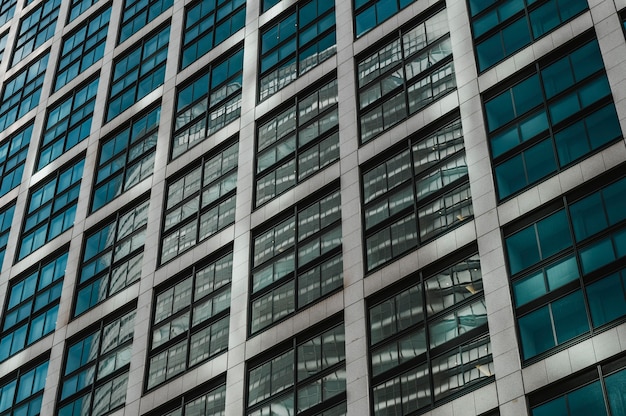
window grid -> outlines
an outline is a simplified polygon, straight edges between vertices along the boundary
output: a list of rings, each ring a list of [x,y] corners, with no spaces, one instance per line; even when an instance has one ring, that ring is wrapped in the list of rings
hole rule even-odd
[[[414,3],[417,0],[354,0],[354,6],[355,24],[356,38],[361,36],[388,19],[403,9]]]
[[[15,206],[15,202],[8,204],[0,209],[0,269],[3,263],[9,235],[13,218]]]
[[[38,105],[47,65],[48,61],[49,53],[47,52],[38,59],[33,61],[25,68],[5,83],[2,95],[2,101],[0,105],[0,132],[3,131],[16,121]]]
[[[8,31],[0,35],[0,61],[2,60],[6,48],[6,44],[8,39],[9,31]]]
[[[68,253],[66,252],[53,258],[38,263],[35,270],[29,271],[25,277],[21,276],[11,281],[4,310],[0,335],[0,362],[4,361],[55,330],[63,281],[67,263]]]
[[[372,270],[417,247],[422,243],[446,232],[472,218],[473,212],[464,147],[462,128],[460,120],[455,120],[429,134],[422,133],[400,145],[402,150],[387,158],[384,162],[363,171],[363,190],[365,238],[367,270]]]
[[[0,196],[3,196],[20,184],[22,177],[29,144],[32,136],[33,123],[31,122],[25,128],[8,138],[4,143],[0,143]]]
[[[112,220],[95,232],[89,231],[85,237],[83,257],[79,273],[80,278],[77,290],[77,298],[73,315],[77,316],[140,279],[145,237],[148,215],[149,201],[144,201],[125,211],[119,211]]]
[[[126,0],[122,14],[122,22],[121,24],[119,44],[127,39],[157,17],[166,10],[172,6],[174,0]]]
[[[183,43],[181,68],[185,68],[245,26],[246,0],[202,0],[187,7],[185,13],[185,26],[183,34]]]
[[[370,357],[372,376],[373,415],[397,414],[404,415],[432,408],[442,401],[458,394],[462,391],[493,379],[493,362],[487,324],[487,316],[484,298],[481,269],[478,254],[465,258],[465,251],[455,254],[446,267],[434,273],[423,271],[409,279],[412,285],[380,301],[371,302],[369,307]]]
[[[484,99],[490,145],[499,200],[507,198],[559,171],[621,137],[621,132],[597,41],[588,36],[577,41],[575,50],[548,63],[538,62],[525,73],[525,78],[511,86],[489,93]]]
[[[256,206],[261,205],[288,189],[293,187],[321,169],[339,159],[339,135],[338,130],[337,83],[334,79],[313,93],[303,97],[296,97],[296,103],[268,121],[261,124],[257,129]]]
[[[60,8],[61,0],[45,0],[43,3],[36,7],[25,17],[21,20],[16,42],[11,62],[11,66],[15,65],[54,35],[58,13]]]
[[[116,319],[100,321],[94,329],[90,329],[88,334],[75,341],[70,343],[66,350],[60,390],[57,403],[58,415],[65,416],[100,415],[108,413],[123,406],[125,402],[133,336],[135,311],[133,310]]]
[[[114,61],[112,80],[108,103],[107,122],[114,118],[164,83],[170,29],[169,25],[151,36],[143,38],[136,47],[132,48],[128,54]]]
[[[185,152],[239,117],[241,108],[243,63],[243,49],[239,49],[220,62],[210,65],[206,73],[199,75],[197,79],[177,90],[177,99],[171,159],[175,159]]]
[[[3,0],[0,4],[0,27],[6,23],[13,17],[16,5],[17,5],[17,0]]]
[[[224,380],[225,376],[220,376],[217,381],[211,381],[202,386],[197,387],[192,390],[187,392],[180,397],[147,414],[146,416],[191,416],[200,415],[225,416],[225,404],[226,385]]]
[[[456,88],[456,84],[446,9],[438,10],[442,6],[436,5],[418,25],[411,28],[398,30],[396,38],[368,56],[358,59],[358,69],[360,137],[361,142],[367,142],[448,93]]]
[[[80,188],[84,164],[84,158],[55,173],[52,178],[30,192],[27,210],[20,241],[17,261],[22,259],[73,226]]]
[[[102,141],[96,173],[95,185],[91,207],[91,212],[96,211],[129,189],[141,182],[153,173],[155,155],[158,138],[158,129],[160,118],[160,106],[151,110],[147,114],[132,118],[125,129]]]
[[[237,178],[238,143],[234,143],[216,153],[205,156],[197,163],[190,164],[191,170],[179,178],[168,182],[166,207],[162,235],[161,264],[169,261],[233,223],[235,219],[235,205]]]
[[[54,91],[59,89],[102,58],[104,52],[111,11],[110,5],[96,15],[92,16],[82,25],[68,37],[64,38],[61,50],[61,54],[56,75]]]
[[[313,0],[306,3],[296,5],[295,9],[290,13],[281,17],[278,23],[266,28],[261,29],[259,96],[260,100],[265,99],[313,68],[335,54],[336,48],[335,17],[334,0]]]
[[[274,324],[301,309],[341,288],[343,283],[341,219],[341,203],[339,191],[332,191],[315,197],[314,202],[304,202],[284,212],[282,218],[273,220],[271,225],[254,231],[253,244],[253,260],[251,278],[250,333],[256,333]],[[291,210],[291,215],[286,216]]]
[[[68,23],[74,20],[90,7],[99,0],[72,0],[69,9],[70,9],[68,19]]]
[[[0,381],[0,411],[4,415],[39,415],[41,408],[43,394],[48,367],[48,360],[31,369],[20,369],[15,373]]]
[[[37,170],[40,170],[62,155],[67,151],[89,136],[90,132],[99,78],[95,78],[86,85],[74,89],[70,96],[54,107],[48,110],[47,117],[38,159]]]
[[[157,291],[155,297],[155,306],[149,355],[147,390],[151,389],[165,382],[227,350],[228,344],[231,281],[232,275],[232,251],[208,264],[202,264],[194,266],[173,279],[175,283],[168,283],[169,287]]]

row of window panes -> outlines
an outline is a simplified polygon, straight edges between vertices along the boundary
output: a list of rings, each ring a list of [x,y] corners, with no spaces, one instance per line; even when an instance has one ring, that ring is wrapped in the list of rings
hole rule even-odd
[[[368,141],[432,102],[456,88],[446,10],[442,9],[408,30],[400,30],[396,39],[382,47],[376,52],[358,60],[359,111],[360,125],[360,138],[362,142]]]
[[[55,31],[61,0],[44,0],[41,4],[37,6],[26,16],[21,20],[16,42],[13,51],[11,66],[19,62],[53,36]]]
[[[1,269],[4,259],[4,257],[7,245],[15,208],[15,202],[3,206],[5,207],[0,208],[0,267]]]
[[[320,198],[310,205],[293,207],[292,215],[269,227],[254,232],[251,308],[251,332],[255,333],[290,315],[341,287],[343,283],[341,246],[342,242],[341,227],[341,200],[339,191],[335,191]]]
[[[48,365],[48,361],[46,361],[29,370],[24,370],[20,369],[16,374],[12,375],[7,378],[0,380],[0,413],[3,415],[39,415],[41,408],[44,388],[47,375]]]
[[[230,300],[230,289],[232,274],[232,251],[207,265],[195,266],[190,270],[175,278],[176,283],[163,290],[158,290],[155,297],[154,323],[152,331],[147,386],[148,390],[155,387],[226,350],[228,346]]]
[[[3,0],[0,4],[0,26],[2,26],[12,18],[17,4],[17,0]]]
[[[74,20],[90,7],[99,0],[71,0],[71,5],[70,3],[69,10],[68,23]]]
[[[203,157],[199,162],[191,164],[192,168],[180,178],[167,182],[167,197],[162,236],[161,263],[167,262],[223,229],[234,222],[235,216],[235,203],[237,179],[238,143],[234,143],[212,155]]]
[[[0,196],[3,196],[16,187],[21,183],[24,167],[29,145],[32,138],[33,123],[32,122],[0,144]]]
[[[414,3],[417,0],[355,0],[354,5],[356,38],[361,36],[367,32],[388,19],[403,9]]]
[[[174,401],[183,404],[172,410],[167,410],[166,412],[159,410],[149,414],[149,416],[161,416],[165,414],[165,416],[197,416],[202,415],[221,416],[225,416],[225,405],[226,385],[224,384],[217,387],[209,388],[208,392],[198,394],[192,393],[185,394],[180,398]],[[207,390],[201,387],[194,390]]]
[[[157,17],[166,10],[172,6],[174,0],[125,0],[124,7],[122,14],[122,18],[119,41],[120,44]]]
[[[297,98],[295,104],[259,126],[257,132],[256,205],[261,205],[333,162],[339,159],[339,145],[337,95],[337,83],[334,79],[313,93],[301,98]]]

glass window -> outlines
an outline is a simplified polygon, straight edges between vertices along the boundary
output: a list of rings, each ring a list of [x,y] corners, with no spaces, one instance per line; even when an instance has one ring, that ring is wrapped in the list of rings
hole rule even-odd
[[[122,14],[122,18],[119,41],[120,44],[157,17],[166,10],[172,6],[174,0],[125,0],[124,7]]]
[[[17,353],[55,330],[62,287],[67,264],[68,252],[64,253],[37,263],[36,268],[12,280],[9,285],[0,334],[0,362]]]
[[[232,267],[232,252],[220,256],[194,266],[173,279],[175,283],[166,283],[167,287],[155,291],[155,305],[149,356],[147,389],[151,389],[181,374],[191,368],[227,350],[228,344]]]
[[[15,208],[15,202],[8,204],[0,209],[0,267],[1,269],[4,259],[4,257],[7,245]]]
[[[6,45],[8,38],[9,33],[8,31],[1,35],[0,36],[0,61],[1,61],[5,51]],[[1,4],[0,6],[1,8]]]
[[[357,64],[360,134],[361,143],[370,140],[456,88],[451,46],[447,21],[447,11],[443,9],[432,13],[412,28],[398,30],[395,39],[364,58],[359,58]]]
[[[129,121],[124,129],[101,141],[100,153],[96,170],[96,174],[91,211],[96,211],[126,191],[152,175],[158,137],[158,129],[161,109],[160,106],[151,110],[146,114],[136,116]]]
[[[298,415],[314,407],[318,415],[346,415],[345,340],[343,323],[332,328],[322,330],[313,335],[295,337],[290,346],[279,351],[270,359],[249,364],[247,381],[248,391],[247,415],[259,416],[273,414],[283,414]],[[336,322],[342,318],[328,321]]]
[[[127,109],[161,85],[164,81],[170,30],[169,26],[162,29],[157,33],[145,37],[125,55],[115,60],[113,66],[113,74],[107,109],[107,121],[109,121]]]
[[[18,132],[14,134],[0,144],[0,196],[3,196],[16,187],[21,183],[24,167],[29,145],[32,138],[33,121]]]
[[[11,66],[15,65],[54,35],[58,13],[60,8],[61,0],[46,0],[37,6],[27,15],[20,20],[20,26],[13,52]]]
[[[0,3],[0,26],[4,25],[7,22],[13,17],[17,3],[17,0],[2,0]]]
[[[148,416],[198,416],[202,415],[221,416],[225,416],[225,404],[226,386],[224,377],[219,377],[219,381],[212,381],[201,386],[194,388],[192,392],[188,392],[176,399],[171,401],[152,412],[145,415]]]
[[[343,279],[341,220],[341,203],[339,191],[334,191],[329,194],[314,197],[315,201],[311,203],[302,203],[286,211],[269,225],[261,227],[253,232],[253,260],[251,278],[252,291],[250,308],[252,312],[250,333],[256,333],[342,287]]]
[[[57,90],[75,78],[81,73],[102,58],[104,52],[108,28],[111,12],[111,7],[107,7],[99,13],[92,16],[69,36],[64,38],[61,48],[61,54],[56,75],[54,90]]]
[[[3,131],[16,121],[38,105],[49,55],[47,51],[39,58],[33,61],[26,67],[10,79],[4,83],[0,108],[0,132]]]
[[[264,12],[268,10],[272,7],[280,2],[280,0],[262,0],[262,12]]]
[[[197,163],[190,163],[191,170],[187,171],[183,176],[168,182],[167,189],[166,210],[164,214],[164,222],[162,236],[161,263],[167,262],[233,223],[235,219],[235,204],[237,179],[238,143],[231,144],[226,147],[205,156]]]
[[[63,416],[102,415],[124,406],[125,403],[133,340],[135,311],[131,311],[117,318],[100,321],[96,326],[89,329],[78,339],[69,342],[65,352],[65,363],[61,373],[61,386],[57,402],[58,415]]]
[[[79,278],[76,302],[72,316],[77,316],[116,293],[140,279],[146,228],[148,216],[149,201],[144,201],[129,210],[117,212],[114,218],[98,230],[86,232],[83,257],[79,271]]]
[[[244,27],[245,22],[246,4],[245,0],[202,0],[187,7],[185,11],[185,25],[184,29],[181,68],[185,68],[219,44]]]
[[[416,0],[355,0],[354,6],[356,37],[359,37],[388,19],[401,10],[412,4]]]
[[[70,9],[68,19],[68,23],[72,21],[94,4],[99,0],[71,0]]]
[[[18,260],[22,259],[73,226],[79,194],[85,159],[81,159],[59,170],[30,192],[26,214],[21,236],[19,241]]]
[[[259,97],[262,101],[276,92],[336,53],[336,45],[334,0],[313,0],[306,3],[296,5],[296,9],[287,14],[280,17],[277,23],[261,28]]]
[[[220,62],[212,63],[209,68],[190,83],[178,89],[171,158],[175,159],[185,152],[239,117],[241,108],[243,61],[243,49],[239,48]]]
[[[261,205],[330,164],[339,159],[339,143],[337,97],[337,83],[334,79],[311,94],[296,98],[296,103],[258,126],[257,132],[256,206]]]
[[[62,155],[67,151],[88,137],[90,133],[99,78],[95,78],[86,85],[75,88],[68,97],[62,99],[60,103],[48,109],[46,122],[39,151],[38,160],[36,170],[40,170]]]
[[[32,368],[20,368],[15,372],[0,380],[0,411],[4,415],[38,415],[41,409],[43,394],[48,367],[48,360]]]

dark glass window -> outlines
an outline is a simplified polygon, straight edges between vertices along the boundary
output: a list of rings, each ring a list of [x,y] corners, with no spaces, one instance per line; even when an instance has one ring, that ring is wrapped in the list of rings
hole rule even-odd
[[[24,128],[11,136],[0,145],[0,196],[3,196],[20,184],[22,177],[29,144],[32,138],[33,123],[31,122]]]
[[[268,10],[272,7],[280,2],[282,0],[262,0],[262,12],[264,12]]]
[[[107,121],[111,120],[164,83],[170,29],[169,25],[153,35],[145,37],[124,56],[114,60],[112,82],[108,102]]]
[[[244,27],[245,22],[246,6],[245,0],[202,0],[187,7],[185,13],[185,24],[183,36],[183,45],[181,67],[184,68],[194,62],[213,48]]]
[[[556,206],[538,213],[532,223],[505,233],[505,241],[508,257],[508,265],[512,280],[514,299],[524,359],[530,359],[568,341],[626,316],[626,203],[622,197],[626,189],[626,177],[609,184],[610,179],[603,176],[604,181],[594,181],[582,196],[581,191],[568,194],[565,198],[565,206]]]
[[[26,67],[17,74],[7,81],[4,85],[0,107],[0,132],[3,131],[16,121],[38,105],[49,55],[47,51],[39,58],[33,61]]]
[[[385,44],[374,52],[368,52],[366,56],[358,59],[358,71],[360,135],[361,142],[366,142],[456,88],[446,9],[428,12],[427,17],[421,19],[419,24],[409,29],[401,29],[397,31],[394,40]]]
[[[226,391],[225,376],[215,381],[211,381],[195,388],[191,391],[185,393],[178,398],[171,401],[146,415],[147,416],[198,416],[202,415],[219,416],[225,416],[225,401]]]
[[[63,281],[67,265],[68,253],[65,252],[40,262],[36,267],[12,280],[9,285],[0,334],[0,362],[17,353],[50,333],[55,329]]]
[[[152,174],[154,166],[154,161],[158,136],[158,129],[161,106],[150,110],[147,114],[136,116],[127,123],[127,127],[109,137],[102,140],[96,173],[95,186],[91,208],[92,213],[105,205]]]
[[[20,240],[17,260],[22,259],[73,226],[79,194],[84,164],[84,159],[80,159],[54,173],[50,179],[44,180],[43,184],[30,191],[27,209],[24,223]]]
[[[422,132],[392,149],[390,156],[384,157],[383,162],[362,171],[365,235],[367,270],[371,270],[415,248],[421,243],[441,234],[471,218],[473,214],[462,131],[460,120],[455,120],[428,132]]]
[[[27,15],[20,21],[20,26],[13,52],[11,66],[15,65],[54,35],[61,0],[46,0],[37,6]]]
[[[110,19],[111,7],[107,7],[99,13],[92,16],[74,32],[69,36],[64,38],[61,48],[61,54],[56,75],[54,90],[57,90],[75,78],[81,73],[102,58],[104,52],[107,34],[108,24]]]
[[[277,18],[278,22],[268,27],[261,28],[259,97],[262,101],[325,60],[335,54],[336,44],[334,0],[313,0],[306,3],[298,4],[294,10]]]
[[[243,49],[239,49],[222,61],[211,64],[209,68],[190,83],[178,89],[177,94],[176,112],[172,148],[172,159],[176,158],[190,148],[196,145],[228,124],[239,117],[241,108],[243,61]]]
[[[410,287],[405,283],[402,289],[383,299],[369,302],[370,353],[372,380],[373,411],[375,415],[404,415],[434,407],[439,401],[476,385],[493,379],[493,362],[487,324],[487,315],[484,298],[481,268],[478,256],[474,255],[466,258],[464,253],[457,253],[454,260],[448,260],[448,265],[436,272],[423,271],[410,278]]]
[[[41,410],[43,394],[48,368],[48,360],[33,368],[27,369],[22,368],[0,380],[0,411],[2,415],[8,415],[12,416],[23,415],[39,415]]]
[[[69,16],[68,17],[68,23],[72,21],[94,4],[99,0],[71,0]]]
[[[118,212],[106,225],[95,231],[89,230],[85,237],[83,257],[79,272],[79,278],[76,304],[72,315],[77,316],[138,280],[141,276],[141,269],[148,214],[149,201],[144,201],[128,210]]]
[[[1,35],[0,36],[0,61],[1,61],[4,55],[5,50],[7,41],[8,39],[9,32],[8,31]]]
[[[251,323],[250,332],[255,333],[286,317],[342,287],[343,281],[341,218],[341,200],[339,190],[321,195],[314,196],[314,202],[305,201],[284,212],[267,226],[262,226],[253,232],[253,249],[251,311]]]
[[[0,26],[4,25],[7,22],[13,17],[17,1],[18,0],[2,0],[0,3]]]
[[[38,159],[37,170],[41,169],[59,157],[68,150],[89,136],[98,86],[98,77],[85,85],[76,88],[58,104],[48,110]]]
[[[401,10],[407,7],[417,0],[354,0],[354,7],[356,36],[359,37],[383,22],[387,20]]]
[[[257,129],[256,205],[261,205],[335,161],[339,159],[339,145],[337,95],[337,81],[333,80],[312,93],[302,97],[297,97],[293,105],[260,124]]]
[[[234,143],[225,148],[204,157],[199,161],[190,164],[191,170],[186,172],[183,176],[167,182],[167,195],[162,237],[161,264],[170,260],[233,223],[235,219],[235,205],[237,178],[238,143]]]
[[[275,414],[288,414],[292,415],[309,414],[328,416],[346,415],[345,342],[344,328],[343,323],[328,329],[328,323],[322,323],[327,327],[310,330],[316,333],[297,336],[280,349],[273,351],[272,357],[254,361],[248,365],[247,415],[256,416]],[[336,318],[328,321],[336,322],[342,318]]]
[[[166,10],[172,6],[174,0],[126,0],[124,4],[124,8],[122,12],[122,19],[120,33],[119,43],[120,44],[157,17]]]
[[[149,357],[147,390],[157,386],[197,365],[227,350],[228,344],[232,267],[232,252],[225,254],[221,253],[209,260],[196,265],[173,278],[173,282],[168,282],[164,288],[155,290],[155,306]]]
[[[15,208],[15,203],[12,203],[0,208],[0,268],[4,260],[4,257],[7,245],[12,222]]]
[[[562,169],[622,136],[597,41],[593,39],[583,44],[573,51],[548,63],[539,62],[524,73],[525,79],[489,95],[484,101],[492,156],[499,199],[510,196]],[[581,45],[582,41],[577,41],[576,46]]]
[[[482,1],[469,0],[469,6],[472,23],[472,31],[479,70],[482,71],[501,61],[572,18],[588,8],[587,0],[524,0]]]
[[[66,350],[57,407],[59,416],[102,415],[124,406],[126,395],[129,369],[132,353],[131,349],[133,340],[135,311],[134,310],[114,319],[108,318],[100,322],[86,331],[85,335],[69,342]]]

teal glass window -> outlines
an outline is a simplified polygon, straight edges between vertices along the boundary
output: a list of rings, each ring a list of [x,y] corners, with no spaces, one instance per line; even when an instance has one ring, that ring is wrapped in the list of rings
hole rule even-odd
[[[268,10],[272,7],[280,2],[280,0],[262,0],[262,11],[264,12]]]
[[[211,64],[206,71],[200,74],[191,82],[183,86],[177,90],[176,114],[175,119],[171,158],[175,159],[185,152],[239,117],[241,108],[243,63],[243,49],[239,48],[220,61]]]
[[[26,67],[10,79],[4,83],[0,108],[0,132],[3,131],[16,121],[38,105],[47,65],[48,61],[49,53],[45,52],[39,59],[34,60]]]
[[[314,92],[295,99],[295,103],[269,119],[260,123],[257,128],[257,156],[255,201],[257,206],[263,204],[286,190],[291,188],[328,165],[339,159],[338,107],[337,100],[337,82],[334,80],[325,84]]]
[[[70,164],[57,171],[40,185],[30,191],[25,219],[20,240],[17,259],[22,259],[73,226],[79,194],[84,164],[84,158]]]
[[[68,23],[74,20],[90,7],[99,0],[71,0],[70,9],[68,19]]]
[[[67,264],[68,253],[64,252],[42,261],[37,264],[34,269],[13,279],[10,283],[3,315],[2,326],[0,333],[0,362],[5,360],[54,331],[56,323],[64,276]]]
[[[605,73],[599,48],[596,39],[576,40],[576,49],[561,57],[556,57],[549,64],[537,63],[527,71],[525,78],[504,90],[496,87],[494,92],[488,92],[484,98],[484,106],[486,114],[491,152],[499,198],[504,199],[513,195],[578,161],[621,137],[621,131]]]
[[[122,18],[119,41],[120,44],[157,17],[166,10],[172,6],[174,0],[126,0],[124,4],[124,8],[122,12]]]
[[[73,312],[73,316],[79,315],[129,286],[140,279],[146,230],[147,226],[149,201],[144,201],[127,210],[117,212],[114,217],[98,230],[89,230],[85,235],[83,258],[80,266],[76,302]]]
[[[264,100],[300,76],[335,54],[336,45],[334,0],[313,0],[308,2],[296,5],[296,9],[278,18],[278,22],[268,27],[261,27],[259,96],[260,100]]]
[[[362,168],[365,239],[367,270],[372,270],[414,249],[420,244],[461,224],[473,216],[472,202],[469,187],[461,122],[448,117],[407,140],[391,149],[389,153],[378,157],[376,165]]]
[[[272,351],[272,357],[259,360],[252,360],[248,365],[247,389],[248,395],[246,415],[263,415],[284,413],[297,416],[315,407],[315,415],[346,415],[345,339],[343,322],[333,327],[328,327],[338,321],[343,321],[342,317],[336,317],[322,324],[325,328],[297,336],[285,347]]]
[[[32,136],[33,123],[31,121],[27,126],[11,136],[0,145],[0,196],[3,196],[20,184],[22,177],[29,144],[31,140]]]
[[[361,36],[388,19],[403,9],[415,2],[417,0],[355,0],[354,4],[355,26],[356,38]]]
[[[198,386],[155,410],[144,415],[147,416],[193,416],[200,415],[225,416],[225,404],[226,391],[225,376],[220,376],[216,380],[212,380],[202,385]]]
[[[0,208],[0,268],[3,263],[9,235],[13,218],[15,206],[15,203],[12,203]]]
[[[96,78],[86,84],[75,89],[57,105],[48,110],[46,122],[38,157],[37,170],[42,169],[70,149],[89,136],[98,86],[98,79]]]
[[[427,12],[417,24],[407,29],[400,29],[392,41],[373,52],[368,51],[366,56],[357,59],[357,65],[360,136],[361,142],[367,142],[453,90],[456,86],[447,18],[447,12],[438,5]]]
[[[161,110],[160,106],[151,110],[147,114],[139,115],[130,120],[122,130],[102,140],[96,172],[95,184],[91,209],[93,213],[126,191],[152,175],[158,137],[158,129]]]
[[[8,39],[9,32],[8,31],[1,35],[0,36],[0,61],[2,60],[6,48],[6,44]]]
[[[589,8],[586,0],[513,0],[481,2],[469,1],[469,6],[472,24],[472,32],[479,71],[483,71],[498,63]]]
[[[19,62],[53,36],[55,31],[61,0],[46,0],[37,6],[27,15],[20,21],[20,25],[14,49],[10,67]]]
[[[0,3],[0,26],[4,25],[7,22],[13,17],[17,3],[17,0],[2,0]]]
[[[147,377],[147,390],[151,389],[214,357],[228,349],[230,303],[231,299],[232,252],[226,253],[221,252],[211,256],[210,260],[201,262],[182,272],[161,288],[156,289],[155,294],[154,322],[151,333]]]
[[[102,58],[104,51],[111,11],[111,7],[106,7],[103,11],[92,16],[83,24],[70,35],[64,38],[61,48],[61,54],[56,75],[54,90],[56,91]]]
[[[183,43],[181,68],[185,68],[235,33],[244,27],[245,22],[246,4],[245,0],[202,0],[187,7],[185,13],[185,25],[183,35]]]
[[[111,120],[140,100],[164,83],[170,28],[168,26],[155,33],[144,38],[126,54],[114,61],[112,80],[107,109],[107,121]]]
[[[48,360],[30,368],[21,368],[9,375],[0,379],[0,411],[4,415],[38,415],[41,409],[43,394],[48,368]]]
[[[231,143],[203,157],[198,161],[190,163],[182,176],[177,175],[167,183],[166,194],[166,205],[162,235],[161,264],[169,261],[220,231],[226,227],[234,223],[235,218],[238,151],[238,143]]]
[[[103,415],[123,407],[125,403],[133,340],[135,311],[134,310],[113,318],[107,318],[90,327],[78,337],[68,342],[65,353],[64,366],[61,371],[60,391],[58,396],[57,411],[59,416]]]
[[[253,260],[251,278],[251,316],[250,333],[256,333],[291,315],[318,300],[331,294],[342,286],[343,278],[341,216],[341,198],[338,190],[331,190],[330,193],[313,196],[313,200],[305,201],[285,211],[269,223],[253,231]]]

